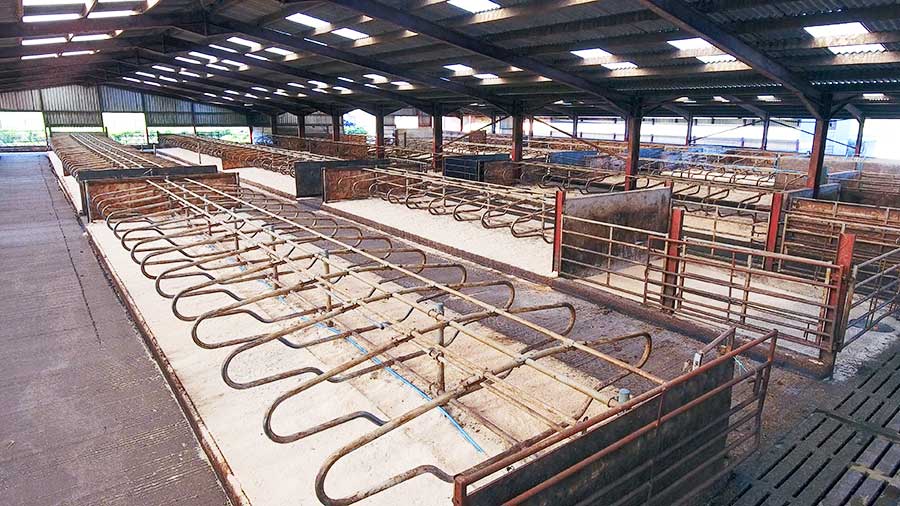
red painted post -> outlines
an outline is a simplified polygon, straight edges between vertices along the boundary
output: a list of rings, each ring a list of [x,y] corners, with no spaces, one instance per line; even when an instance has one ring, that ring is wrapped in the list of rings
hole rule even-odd
[[[852,266],[856,239],[856,235],[851,233],[841,233],[839,237],[835,259],[834,263],[839,266],[839,272],[835,273],[828,299],[828,306],[823,323],[823,331],[824,335],[820,344],[820,359],[830,373],[833,369],[837,352],[842,348],[848,320],[852,278]]]
[[[665,308],[667,313],[674,313],[678,305],[677,297],[679,289],[679,281],[680,277],[679,272],[680,262],[679,258],[681,242],[683,238],[683,226],[684,210],[672,208],[671,218],[665,250],[666,255],[664,266],[662,293],[662,303]]]
[[[772,193],[772,200],[766,238],[765,249],[766,252],[775,253],[780,229],[780,224],[783,211],[784,199],[784,193]],[[774,266],[774,257],[766,257],[764,264],[765,270],[771,270]]]
[[[553,244],[553,271],[558,274],[561,268],[562,254],[562,243],[564,214],[565,200],[565,192],[562,190],[557,190],[555,197],[555,207],[554,212],[555,216]]]

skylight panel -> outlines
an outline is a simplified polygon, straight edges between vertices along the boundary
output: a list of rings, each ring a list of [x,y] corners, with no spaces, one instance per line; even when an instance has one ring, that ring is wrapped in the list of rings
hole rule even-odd
[[[63,13],[61,14],[27,15],[22,17],[22,21],[26,23],[48,22],[81,19],[81,13]]]
[[[259,99],[259,96],[249,93],[245,93],[245,95],[243,96],[255,99]]]
[[[152,78],[156,78],[156,75],[154,74],[149,73],[140,71],[136,71],[135,74],[138,75],[145,77]]]
[[[352,83],[355,82],[354,80],[346,77],[338,77],[338,79],[343,81]]]
[[[229,42],[247,47],[252,51],[256,51],[262,48],[262,44],[246,39],[238,37],[231,37],[225,40]]]
[[[885,101],[889,98],[883,93],[863,93],[863,99],[870,101]]]
[[[472,73],[474,69],[466,65],[460,64],[451,64],[443,66],[445,68],[459,74]]]
[[[318,88],[327,88],[328,84],[324,82],[313,80],[309,80],[308,82],[313,85],[314,85]]]
[[[160,75],[157,77],[161,80],[171,82],[176,82],[174,83],[180,82],[176,79],[161,75]]]
[[[473,77],[483,80],[493,79],[497,79],[500,77],[496,75],[491,73],[477,73],[479,74],[474,74]]]
[[[176,60],[184,62],[199,65],[203,63],[200,61],[180,56],[176,56],[175,59]]]
[[[299,83],[293,82],[289,82],[288,85],[289,86],[300,88],[305,88],[307,87]]]
[[[47,53],[45,54],[27,55],[21,56],[21,60],[31,60],[35,59],[54,58],[58,56],[56,53]]]
[[[352,90],[349,89],[341,86],[334,86],[333,89],[340,92],[342,94],[351,94]]]
[[[612,54],[602,49],[598,48],[592,48],[588,49],[569,51],[574,55],[584,59],[592,59],[597,58],[608,57],[612,56]]]
[[[264,49],[265,51],[287,57],[296,54],[292,51],[288,50],[277,47],[269,47]]]
[[[804,30],[814,37],[831,37],[866,34],[870,32],[860,23],[856,22],[823,25],[804,27]]]
[[[833,46],[828,48],[832,53],[837,54],[868,53],[875,52],[882,52],[887,49],[881,44],[877,43],[871,44],[862,44],[842,46]]]
[[[226,71],[230,71],[230,69],[226,67],[212,63],[208,63],[210,64],[207,64],[207,67],[219,70]]]
[[[370,73],[371,74],[366,74],[362,77],[364,77],[371,80],[376,83],[383,83],[388,82],[388,78],[384,76],[378,74],[374,74]]]
[[[285,19],[308,27],[320,29],[321,28],[325,28],[330,26],[329,22],[301,13],[297,13],[292,15],[285,18]]]
[[[249,68],[249,67],[244,64],[243,63],[228,59],[224,59],[219,62],[236,67],[240,69]]]
[[[132,16],[138,14],[138,12],[134,10],[113,10],[111,11],[95,11],[88,14],[88,19],[95,19],[106,18],[121,17]]]
[[[202,93],[206,96],[212,97],[215,98],[219,98],[215,94],[207,92]]]
[[[213,44],[211,44],[207,45],[211,48],[227,52],[236,54],[240,52],[238,51],[224,46]]]
[[[20,44],[24,46],[41,45],[48,44],[65,43],[69,40],[65,37],[48,37],[50,38],[28,39],[23,39]]]
[[[161,65],[153,65],[152,68],[163,71],[168,72],[172,72],[172,73],[176,72],[176,70],[172,68]]]
[[[368,37],[368,35],[364,33],[348,28],[341,28],[330,33],[349,39],[353,40],[357,40]]]
[[[225,90],[225,93],[235,95],[239,95],[240,93],[234,90]]]
[[[610,70],[624,70],[638,68],[638,67],[635,63],[628,61],[623,62],[617,62],[605,63],[601,65]]]
[[[303,40],[308,42],[327,47],[329,45],[323,42],[308,38],[304,38]]]
[[[134,82],[138,83],[141,82],[139,79],[131,78],[132,77],[123,76],[122,79],[127,81]]]
[[[217,58],[213,56],[203,53],[195,51],[192,51],[188,53],[191,56],[208,60],[211,62],[213,62],[217,61]]]
[[[395,85],[399,87],[409,87],[413,86],[409,82],[405,81],[391,81],[391,84]]]
[[[198,74],[197,74],[183,69],[178,74],[188,76],[198,78],[202,77]]]
[[[714,47],[708,42],[701,38],[687,38],[689,39],[669,40],[667,43],[681,50],[704,49]]]
[[[105,33],[99,34],[76,35],[71,38],[71,42],[83,42],[92,41],[107,40],[113,37],[109,34]]]
[[[250,88],[253,90],[263,92],[269,92],[269,90],[263,87],[258,86],[254,86]]]
[[[37,6],[60,5],[74,5],[78,4],[82,5],[85,3],[84,0],[23,0],[23,6]]]
[[[695,103],[695,100],[693,100],[689,97],[685,96],[678,98],[674,100],[674,102],[683,103]]]
[[[90,55],[94,54],[98,51],[94,50],[79,50],[77,51],[69,51],[60,53],[60,55],[65,57],[69,56],[73,56]]]
[[[714,101],[722,103],[730,103],[730,100],[727,99],[721,96],[714,96],[713,99]]]
[[[501,7],[500,5],[490,0],[449,0],[447,3],[454,6],[472,13],[477,13],[497,9]]]
[[[695,57],[699,60],[704,63],[709,64],[720,63],[733,62],[737,61],[736,57],[728,54],[721,54],[723,55],[701,56]]]
[[[251,53],[246,53],[245,56],[259,60],[266,61],[270,61],[269,59],[262,56]]]
[[[778,98],[773,95],[758,95],[757,98],[759,101],[768,102],[781,102]]]

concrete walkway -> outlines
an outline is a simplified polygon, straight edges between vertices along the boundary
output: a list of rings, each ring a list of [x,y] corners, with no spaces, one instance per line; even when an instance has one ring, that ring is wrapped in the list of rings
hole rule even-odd
[[[103,273],[43,154],[4,154],[0,155],[0,370],[4,376],[0,388],[0,503],[21,505],[169,505],[220,505],[229,504],[185,417]]]

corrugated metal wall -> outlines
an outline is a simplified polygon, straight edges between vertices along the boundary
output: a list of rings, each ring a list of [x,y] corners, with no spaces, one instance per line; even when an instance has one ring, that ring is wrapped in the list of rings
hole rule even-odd
[[[106,86],[100,86],[101,107],[104,112],[143,112],[142,99],[142,94],[134,91]]]
[[[196,103],[194,105],[195,120],[197,126],[248,126],[248,120],[246,115],[229,109],[212,104]]]
[[[282,127],[295,127],[298,125],[297,116],[292,113],[284,113],[279,115],[277,119],[277,126]]]
[[[16,91],[0,93],[0,110],[9,111],[40,111],[40,94],[38,90],[24,90],[22,91]]]
[[[248,126],[248,117],[243,113],[211,104],[194,103],[194,113],[190,101],[146,93],[142,93],[110,86],[90,87],[73,85],[39,90],[16,91],[0,93],[0,111],[41,111],[43,106],[47,126],[54,127],[79,126],[103,126],[101,112],[147,112],[147,125],[155,127],[178,126],[190,126],[193,121],[196,126]]]

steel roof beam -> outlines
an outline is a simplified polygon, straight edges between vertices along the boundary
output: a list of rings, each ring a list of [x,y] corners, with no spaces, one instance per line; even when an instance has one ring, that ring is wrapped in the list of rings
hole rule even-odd
[[[433,103],[388,90],[372,88],[356,83],[345,82],[334,77],[277,62],[252,59],[239,53],[231,53],[213,48],[203,44],[199,44],[179,39],[175,48],[179,51],[188,51],[193,50],[214,56],[220,59],[229,59],[253,67],[295,77],[306,80],[315,80],[328,83],[333,86],[342,86],[355,92],[406,104],[421,110],[428,110],[433,107]],[[347,98],[343,97],[335,100],[339,102],[349,102]]]
[[[490,103],[504,110],[512,109],[512,102],[489,92],[432,76],[412,71],[402,71],[394,66],[380,61],[370,56],[359,55],[335,48],[307,41],[302,38],[218,16],[211,21],[216,25],[232,31],[240,32],[255,38],[276,43],[295,50],[304,51],[347,63],[403,78],[410,81],[423,83],[436,88],[441,88],[461,95],[473,97]]]
[[[630,99],[624,95],[583,78],[525,56],[519,55],[512,51],[490,43],[478,40],[419,17],[372,0],[329,0],[333,3],[394,24],[399,26],[484,56],[536,73],[552,80],[595,95],[607,102],[612,110],[626,116],[628,112],[624,104]]]
[[[778,63],[734,35],[723,29],[708,16],[681,0],[640,0],[640,2],[658,15],[682,29],[690,31],[725,52],[730,54],[768,78],[780,83],[800,97],[812,114],[818,115],[821,108],[809,102],[821,102],[823,94],[804,78]]]

